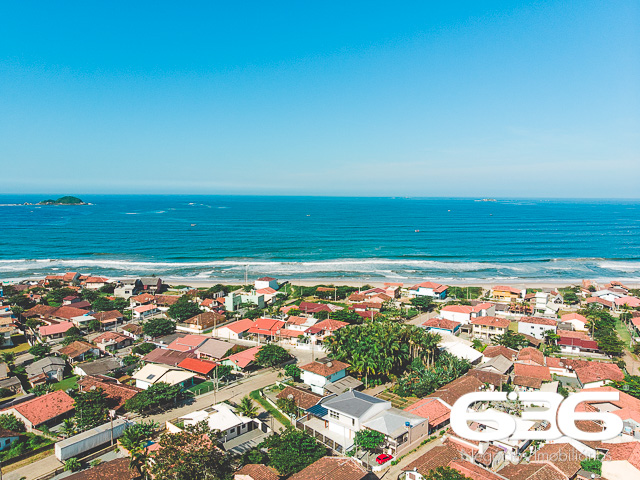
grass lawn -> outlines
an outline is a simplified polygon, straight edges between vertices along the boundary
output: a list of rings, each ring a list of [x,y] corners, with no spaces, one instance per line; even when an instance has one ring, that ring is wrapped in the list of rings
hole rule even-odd
[[[616,320],[616,330],[622,340],[625,344],[625,348],[628,348],[631,340],[631,336],[627,328],[622,322],[621,320],[617,319]]]
[[[26,340],[23,334],[16,335],[12,335],[11,338],[15,346],[11,347],[1,348],[0,353],[18,353],[29,350],[30,346]]]
[[[403,409],[408,406],[411,405],[420,399],[416,397],[401,397],[387,390],[386,390],[377,395],[377,398],[391,402],[393,407]]]
[[[195,385],[190,386],[186,390],[193,392],[195,395],[199,395],[213,390],[213,382],[211,381],[205,381],[205,382]]]
[[[248,395],[258,403],[268,412],[282,424],[286,427],[291,425],[290,420],[280,412],[273,407],[267,400],[260,396],[259,390],[254,390]]]
[[[77,385],[78,376],[71,376],[59,382],[51,384],[53,390],[66,390],[70,388],[75,388]]]
[[[514,331],[512,332],[518,333],[518,322],[514,321],[512,322],[511,322],[509,326],[509,330]]]

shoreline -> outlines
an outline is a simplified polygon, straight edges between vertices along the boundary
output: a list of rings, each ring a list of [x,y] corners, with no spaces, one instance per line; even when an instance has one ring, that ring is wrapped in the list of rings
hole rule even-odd
[[[443,279],[435,277],[425,277],[406,279],[374,279],[322,278],[288,279],[284,277],[276,277],[280,284],[287,283],[294,285],[307,287],[319,285],[348,286],[359,288],[368,285],[375,287],[383,287],[385,283],[402,283],[405,288],[426,281],[430,281],[453,287],[481,287],[488,290],[497,285],[506,285],[520,289],[533,288],[562,288],[576,286],[580,286],[585,278],[573,278],[569,279],[557,278],[541,279],[537,278],[525,279],[521,278],[499,279]],[[161,274],[154,275],[170,286],[184,285],[195,288],[208,288],[217,284],[230,285],[245,285],[245,281],[238,279],[214,278],[204,279],[188,277],[165,276]],[[640,278],[608,277],[606,278],[587,278],[598,283],[607,283],[614,280],[620,281],[630,288],[640,288]],[[12,284],[27,281],[40,281],[45,276],[27,276],[25,277],[0,278],[0,283]],[[149,275],[142,274],[136,275],[109,276],[93,272],[90,275],[104,276],[113,281],[123,279],[141,278]],[[247,280],[250,285],[255,279],[253,275]]]
[[[560,288],[581,285],[582,279],[567,280],[557,279],[524,281],[520,280],[514,282],[506,280],[502,281],[489,282],[485,279],[473,280],[463,280],[452,282],[446,282],[436,279],[421,279],[401,282],[385,281],[358,281],[336,278],[338,279],[299,279],[289,280],[288,283],[297,286],[302,286],[309,287],[319,285],[326,285],[360,287],[367,285],[374,287],[383,287],[385,283],[402,283],[405,287],[414,285],[423,281],[432,281],[449,286],[464,287],[481,287],[485,289],[490,289],[495,286],[500,285],[507,285],[518,288],[536,288],[555,287]],[[168,277],[162,281],[166,281],[168,285],[184,285],[195,288],[211,287],[217,284],[230,285],[244,285],[243,281],[226,281],[221,279],[213,280],[195,280],[184,278],[176,278]],[[597,282],[607,282],[611,280],[602,279]],[[285,279],[277,279],[280,281],[288,281]]]

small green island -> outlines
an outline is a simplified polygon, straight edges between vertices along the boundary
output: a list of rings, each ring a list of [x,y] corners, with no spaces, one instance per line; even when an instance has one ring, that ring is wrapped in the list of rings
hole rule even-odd
[[[63,196],[56,200],[50,199],[44,200],[38,203],[38,205],[88,205],[79,198],[72,196]]]

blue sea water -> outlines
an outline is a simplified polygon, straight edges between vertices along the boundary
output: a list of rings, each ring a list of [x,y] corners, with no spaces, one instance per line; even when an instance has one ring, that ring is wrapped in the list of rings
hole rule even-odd
[[[150,275],[197,280],[242,281],[246,270],[249,278],[268,274],[283,279],[341,279],[355,281],[405,281],[417,279],[468,282],[480,280],[613,279],[640,281],[640,201],[550,200],[503,200],[484,202],[469,199],[273,197],[237,196],[112,196],[82,195],[82,199],[93,204],[85,206],[54,206],[14,205],[26,202],[38,202],[48,196],[1,195],[0,200],[0,280],[16,279],[72,270],[109,276]]]

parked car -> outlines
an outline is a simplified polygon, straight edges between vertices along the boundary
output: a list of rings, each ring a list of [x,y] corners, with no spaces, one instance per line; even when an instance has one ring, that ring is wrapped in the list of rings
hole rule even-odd
[[[376,458],[376,462],[381,465],[389,461],[393,458],[393,456],[388,454],[381,454],[377,457]]]

